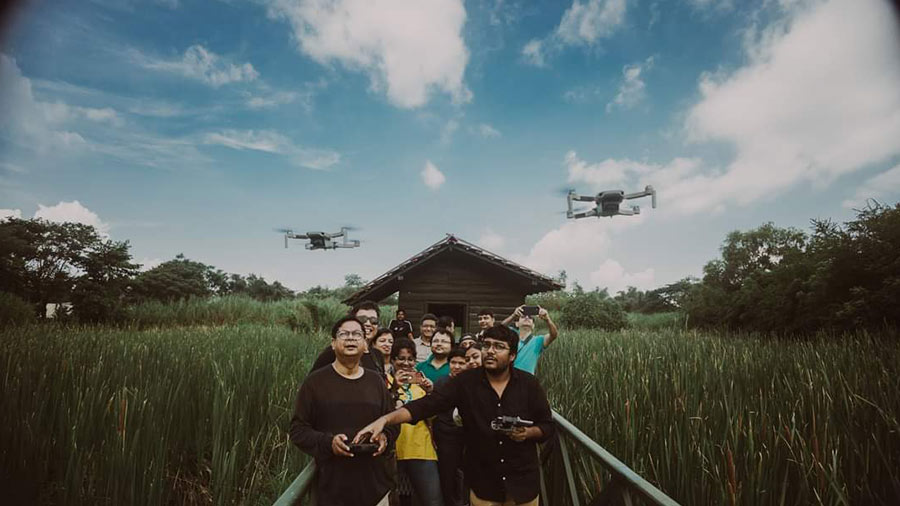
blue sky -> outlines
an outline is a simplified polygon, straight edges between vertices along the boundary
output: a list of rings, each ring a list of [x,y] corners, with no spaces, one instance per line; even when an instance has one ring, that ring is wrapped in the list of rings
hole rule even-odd
[[[600,0],[544,2],[432,0],[50,1],[27,4],[11,22],[0,47],[0,214],[94,223],[115,240],[130,240],[135,259],[151,266],[180,253],[231,272],[259,274],[299,290],[317,284],[337,285],[352,271],[370,280],[450,232],[553,276],[562,268],[584,286],[652,288],[700,272],[729,231],[766,223],[807,228],[810,217],[850,218],[867,197],[894,203],[900,194],[900,43],[896,14],[885,0],[808,0],[722,1]],[[648,183],[658,188],[659,208],[643,203],[640,217],[566,221],[560,188],[573,187],[586,194],[606,189],[638,190]],[[356,250],[306,251],[296,242],[287,250],[273,227],[328,231],[349,223],[364,246]]]

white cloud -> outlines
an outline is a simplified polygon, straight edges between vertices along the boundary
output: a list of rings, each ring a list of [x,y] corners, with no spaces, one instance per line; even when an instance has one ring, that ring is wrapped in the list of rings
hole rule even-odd
[[[484,138],[494,138],[501,137],[501,132],[495,128],[488,124],[483,123],[478,125],[476,130],[479,135]]]
[[[642,74],[644,74],[651,69],[654,63],[654,56],[650,56],[644,61],[624,66],[623,71],[623,79],[620,85],[617,93],[613,100],[608,103],[606,107],[607,113],[617,107],[624,109],[629,109],[634,107],[644,100],[646,93],[645,89],[646,85],[642,78]]]
[[[427,161],[423,169],[420,174],[425,185],[433,190],[440,188],[444,184],[446,180],[445,176],[431,161]]]
[[[300,95],[294,92],[277,92],[265,95],[251,95],[247,100],[247,106],[254,109],[269,108],[289,104],[297,100]]]
[[[722,206],[729,201],[745,204],[804,181],[825,185],[839,176],[886,160],[900,153],[900,53],[898,25],[889,3],[876,1],[834,0],[809,6],[803,3],[790,11],[786,21],[776,23],[746,40],[749,64],[729,74],[705,74],[700,81],[701,100],[689,110],[685,126],[689,139],[698,142],[718,141],[734,146],[735,159],[720,173],[697,179],[693,193],[704,198],[697,210]]]
[[[0,209],[0,221],[3,221],[9,218],[16,218],[21,219],[22,215],[22,211],[19,209]]]
[[[35,213],[34,218],[38,218],[53,222],[65,222],[80,223],[93,226],[102,236],[108,236],[110,227],[109,225],[101,220],[98,215],[84,206],[77,200],[69,202],[60,201],[56,206],[46,206],[39,204],[38,209]]]
[[[536,39],[532,39],[523,46],[521,53],[524,62],[538,67],[544,67],[546,64],[543,51],[543,41]]]
[[[440,140],[441,144],[446,145],[450,144],[452,140],[453,136],[458,129],[460,125],[458,119],[452,118],[446,122],[441,132]]]
[[[653,273],[652,268],[635,274],[626,273],[620,264],[609,258],[615,235],[629,228],[640,225],[646,219],[642,214],[628,219],[614,220],[593,218],[567,222],[542,236],[526,255],[512,255],[511,259],[544,274],[554,275],[561,270],[566,270],[569,279],[578,282],[586,288],[617,286],[622,283],[647,285],[652,283]]]
[[[286,19],[291,25],[300,51],[323,64],[337,62],[350,69],[367,73],[375,90],[384,92],[391,103],[402,108],[414,108],[424,105],[433,91],[448,93],[456,103],[469,102],[471,94],[464,82],[464,72],[470,56],[461,34],[467,17],[462,0],[439,0],[408,2],[397,2],[390,0],[313,0],[302,2],[291,0],[271,0],[269,11],[271,16]]]
[[[340,162],[340,153],[328,150],[308,148],[297,145],[287,137],[277,132],[269,130],[237,130],[229,129],[219,132],[207,133],[203,138],[204,144],[219,145],[238,150],[250,150],[282,155],[286,157],[296,165],[317,170],[326,170]]]
[[[505,246],[505,238],[501,235],[495,232],[488,226],[480,236],[476,244],[484,249],[495,252],[499,251]]]
[[[526,43],[521,52],[522,58],[525,63],[540,67],[546,66],[547,55],[558,51],[567,46],[594,46],[602,39],[611,37],[624,23],[626,12],[626,0],[588,0],[584,3],[579,0],[574,0],[571,6],[565,11],[559,24],[554,32],[543,39],[533,39]]]
[[[48,103],[37,100],[33,92],[31,81],[22,74],[15,60],[0,52],[0,130],[10,135],[12,140],[21,145],[37,151],[45,151],[62,148],[79,148],[86,145],[86,141],[79,133],[69,130],[67,124],[77,116],[87,119],[94,120],[108,114],[96,109],[82,108],[74,108],[62,103]]]
[[[611,259],[607,259],[595,270],[590,273],[589,277],[591,287],[607,288],[610,294],[614,294],[625,289],[629,286],[633,286],[639,289],[644,290],[655,288],[656,284],[655,279],[655,273],[652,267],[636,273],[628,273],[619,262]]]
[[[131,54],[138,64],[146,68],[179,74],[185,77],[203,82],[214,87],[237,82],[249,82],[257,79],[259,74],[250,63],[232,63],[210,51],[201,45],[193,45],[187,49],[181,59],[173,60],[168,60],[151,57],[134,50]]]
[[[868,199],[880,200],[900,195],[900,164],[886,171],[870,178],[860,185],[852,198],[844,201],[842,204],[844,208],[861,208],[865,206]]]
[[[594,44],[598,39],[610,37],[624,21],[626,10],[626,0],[589,0],[583,4],[578,0],[574,0],[572,5],[565,13],[556,31],[557,35],[562,42],[569,45],[587,45]]]

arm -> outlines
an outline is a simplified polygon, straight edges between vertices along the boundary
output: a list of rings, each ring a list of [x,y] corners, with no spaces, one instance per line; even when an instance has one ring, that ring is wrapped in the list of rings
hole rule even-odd
[[[501,322],[501,325],[506,326],[510,325],[514,319],[516,319],[522,315],[522,310],[523,306],[520,306],[516,308],[514,312]]]
[[[540,443],[547,441],[554,435],[556,430],[555,425],[552,419],[552,412],[545,392],[538,381],[532,378],[532,393],[529,397],[533,403],[531,407],[533,411],[531,414],[534,425],[530,429],[529,439],[533,439]]]
[[[316,459],[327,459],[333,455],[332,446],[334,435],[313,429],[314,413],[314,400],[312,390],[305,381],[300,388],[296,397],[293,415],[290,424],[290,440],[303,451]]]
[[[539,317],[545,321],[548,326],[549,330],[549,334],[544,340],[543,347],[546,348],[557,338],[559,333],[556,325],[551,319],[549,314],[546,309],[541,308],[539,315]]]
[[[442,411],[447,411],[456,406],[460,392],[459,381],[450,381],[431,394],[411,402],[407,405],[382,416],[359,431],[354,438],[354,441],[359,441],[365,433],[370,433],[372,442],[388,426],[397,425],[401,423],[415,423],[423,419],[429,418]]]

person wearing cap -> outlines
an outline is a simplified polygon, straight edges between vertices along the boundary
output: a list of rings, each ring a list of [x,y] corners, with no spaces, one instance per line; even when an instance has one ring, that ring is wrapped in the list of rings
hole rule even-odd
[[[476,338],[473,334],[467,333],[461,337],[459,342],[458,347],[465,351],[470,347],[477,342]]]

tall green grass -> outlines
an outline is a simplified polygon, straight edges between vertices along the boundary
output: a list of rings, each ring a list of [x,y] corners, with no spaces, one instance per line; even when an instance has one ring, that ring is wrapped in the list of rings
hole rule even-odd
[[[289,299],[273,302],[261,302],[246,296],[235,295],[231,296],[204,298],[196,298],[172,302],[147,301],[127,308],[123,318],[125,324],[142,328],[203,325],[214,326],[246,324],[273,325],[285,326],[300,331],[318,330],[329,327],[332,323],[347,313],[350,308],[334,298],[314,299]]]
[[[671,329],[659,331],[633,330],[612,333],[568,331],[543,355],[538,374],[555,408],[623,462],[682,504],[798,505],[805,504],[900,505],[900,345],[895,338],[880,340],[864,335],[839,339],[797,342],[759,340],[745,336],[715,336]],[[587,488],[597,489],[593,476],[587,476]]]
[[[682,504],[787,505],[900,504],[900,342],[862,335],[839,340],[790,342],[698,333],[670,327],[655,331],[636,329],[612,333],[565,330],[542,358],[537,372],[555,408],[617,457]],[[0,471],[5,499],[12,504],[270,504],[300,471],[306,459],[287,439],[286,432],[294,395],[311,362],[329,339],[323,333],[297,333],[280,326],[258,326],[130,329],[78,328],[47,325],[0,329]],[[575,464],[585,471],[579,478],[585,490],[597,490],[596,469],[578,452]]]
[[[316,355],[327,341],[324,335],[299,335],[285,328],[251,326],[227,328],[168,329],[143,331],[31,326],[0,331],[0,475],[4,476],[4,501],[14,504],[158,505],[163,504],[270,504],[300,471],[306,459],[288,442],[286,432],[295,392]]]

